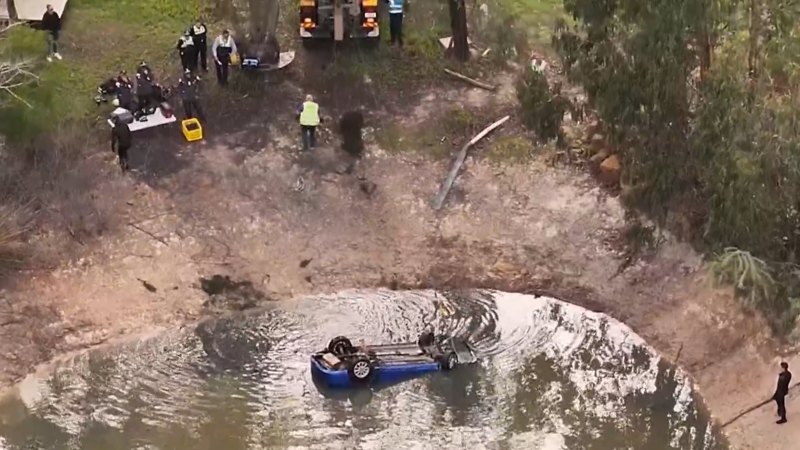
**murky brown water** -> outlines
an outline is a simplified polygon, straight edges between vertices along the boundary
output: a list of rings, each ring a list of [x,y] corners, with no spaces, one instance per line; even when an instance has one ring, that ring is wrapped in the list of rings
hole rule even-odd
[[[657,357],[634,333],[615,321],[557,301],[514,294],[476,293],[456,295],[427,292],[370,291],[276,303],[271,310],[230,317],[175,331],[139,343],[87,354],[61,366],[46,380],[29,379],[20,386],[18,396],[0,402],[0,449],[74,449],[97,450],[132,449],[444,449],[727,449],[696,400],[687,379]],[[470,337],[481,358],[477,365],[447,374],[435,374],[373,391],[321,392],[310,377],[308,356],[337,334],[374,342],[414,340],[425,323],[434,323],[439,330]]]

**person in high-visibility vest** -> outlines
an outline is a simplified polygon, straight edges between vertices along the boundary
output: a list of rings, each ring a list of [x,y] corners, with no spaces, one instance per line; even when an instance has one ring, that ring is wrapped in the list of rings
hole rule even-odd
[[[390,42],[392,45],[396,43],[401,47],[403,46],[403,37],[402,32],[404,12],[404,0],[387,0],[389,4],[390,30]]]
[[[307,151],[311,148],[316,148],[316,128],[321,122],[319,111],[319,105],[313,101],[313,95],[307,95],[305,102],[299,107],[297,112],[299,121],[301,127],[303,150]]]

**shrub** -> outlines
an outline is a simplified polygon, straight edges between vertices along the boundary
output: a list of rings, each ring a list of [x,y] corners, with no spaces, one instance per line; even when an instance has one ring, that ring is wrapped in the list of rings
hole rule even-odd
[[[533,147],[530,141],[523,137],[517,136],[511,137],[504,137],[497,140],[490,146],[486,153],[486,157],[491,161],[497,163],[505,162],[518,163],[528,160],[532,156]]]
[[[517,94],[520,105],[523,123],[535,132],[538,138],[544,142],[561,137],[561,124],[568,105],[567,101],[560,93],[560,87],[555,92],[551,92],[549,84],[544,74],[538,72],[528,68],[518,81],[517,86]]]
[[[0,206],[0,274],[5,273],[9,267],[16,265],[21,259],[20,250],[19,246],[22,242],[25,233],[30,229],[31,223],[32,213],[28,205],[5,204]]]
[[[749,252],[730,247],[716,256],[710,267],[712,272],[718,281],[733,284],[744,304],[751,309],[758,308],[762,303],[771,301],[774,292],[775,282],[766,263],[762,260],[753,256]]]

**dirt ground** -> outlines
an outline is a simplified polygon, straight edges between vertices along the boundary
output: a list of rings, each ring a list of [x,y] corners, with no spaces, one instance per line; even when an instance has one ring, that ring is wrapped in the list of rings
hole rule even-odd
[[[3,314],[16,319],[0,324],[0,385],[9,385],[43,361],[61,353],[98,345],[158,327],[176,326],[214,312],[199,280],[218,274],[249,282],[267,298],[283,298],[355,288],[488,288],[550,295],[610,314],[628,324],[668,358],[675,360],[693,375],[713,415],[722,423],[771,394],[776,373],[778,348],[759,319],[743,314],[728,290],[713,289],[697,252],[669,237],[656,253],[617,274],[624,255],[625,208],[580,167],[550,165],[541,149],[526,163],[496,163],[482,157],[496,137],[475,148],[442,211],[434,212],[429,204],[450,166],[450,160],[427,157],[424,151],[388,152],[378,144],[374,134],[388,122],[399,120],[404,129],[423,133],[455,104],[492,121],[513,110],[512,76],[506,76],[497,95],[455,84],[426,88],[379,109],[367,84],[347,89],[316,87],[325,114],[335,116],[361,102],[367,109],[365,155],[350,174],[346,169],[354,160],[340,149],[330,120],[323,125],[321,146],[312,153],[301,153],[292,110],[303,94],[303,82],[290,74],[269,88],[268,99],[209,125],[203,144],[182,144],[171,130],[144,134],[133,151],[131,176],[112,175],[98,182],[96,196],[114,199],[118,213],[108,232],[78,248],[82,250],[54,269],[22,273],[4,293]],[[766,450],[791,447],[800,440],[798,427],[777,427],[771,405],[746,416],[726,429],[737,448]],[[800,412],[800,399],[789,399],[789,417]],[[100,155],[113,165],[111,153]]]

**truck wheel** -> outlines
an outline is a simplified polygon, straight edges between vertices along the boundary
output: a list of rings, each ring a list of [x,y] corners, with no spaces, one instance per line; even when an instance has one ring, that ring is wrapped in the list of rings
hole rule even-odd
[[[445,371],[450,371],[456,368],[458,364],[458,358],[455,352],[451,352],[440,359],[440,364],[441,368]]]
[[[358,358],[351,362],[348,368],[348,373],[352,381],[359,384],[364,384],[368,382],[373,373],[373,367],[370,361],[366,358]]]
[[[347,354],[352,353],[353,347],[351,341],[347,337],[343,336],[339,336],[332,339],[329,343],[327,347],[328,351],[336,356],[342,356]]]

